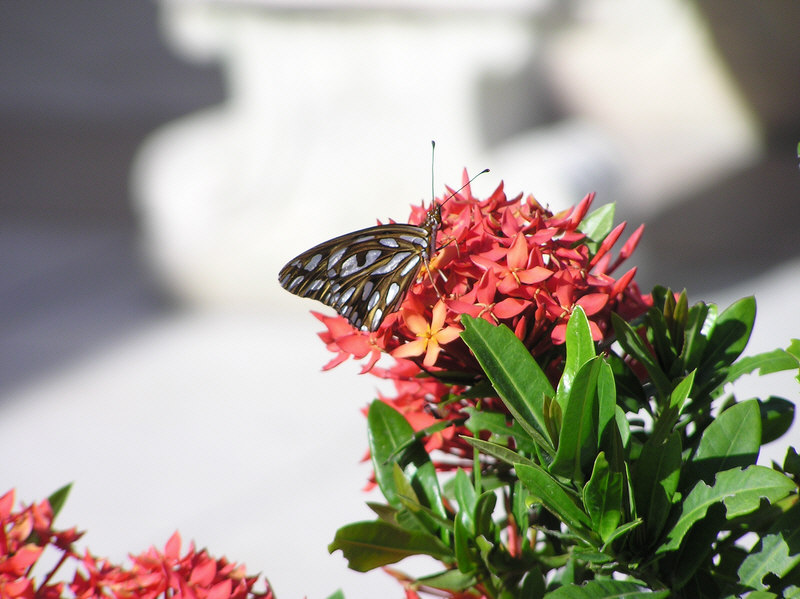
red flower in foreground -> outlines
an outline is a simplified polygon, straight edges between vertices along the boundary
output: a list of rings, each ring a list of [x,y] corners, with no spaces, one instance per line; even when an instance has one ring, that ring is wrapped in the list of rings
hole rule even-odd
[[[159,596],[192,599],[273,599],[269,585],[264,592],[253,591],[258,576],[247,577],[244,567],[228,562],[225,558],[215,559],[204,550],[197,552],[192,544],[184,555],[180,554],[181,538],[176,532],[161,552],[153,548],[137,556],[131,556],[132,567],[127,569],[91,555],[88,551],[80,557],[71,545],[83,535],[74,529],[59,532],[52,528],[53,512],[48,501],[14,510],[14,490],[0,497],[0,598],[41,599],[62,599],[65,582],[51,582],[58,569],[69,560],[79,565],[69,586],[70,597],[85,598],[153,599]],[[61,558],[38,585],[32,573],[39,558],[49,546],[61,551]]]
[[[612,263],[611,250],[622,234],[625,224],[619,225],[601,239],[590,239],[580,230],[595,195],[590,194],[572,208],[554,215],[531,196],[508,199],[501,184],[486,200],[475,199],[468,184],[454,196],[440,199],[442,221],[437,242],[440,248],[408,292],[399,310],[388,316],[374,334],[356,330],[342,317],[319,317],[328,329],[320,335],[337,357],[326,368],[331,367],[350,357],[369,359],[363,370],[394,380],[398,395],[395,399],[381,398],[403,412],[417,430],[438,419],[464,421],[463,408],[476,402],[447,401],[460,391],[452,387],[409,390],[409,381],[421,372],[452,371],[480,375],[481,369],[459,336],[461,313],[508,326],[555,381],[559,376],[564,355],[565,327],[575,307],[581,305],[589,320],[593,338],[602,342],[611,334],[611,313],[617,313],[627,320],[646,312],[651,298],[642,295],[634,281],[635,267],[616,279],[612,274],[633,251],[642,233],[642,226],[637,229]],[[385,370],[375,366],[381,351],[413,362],[417,367]],[[461,457],[468,457],[472,451],[456,437],[450,447],[441,437],[436,441],[428,439],[428,449],[439,448]],[[428,212],[424,205],[413,208],[409,223],[420,224]],[[497,398],[481,399],[483,409],[506,411]]]
[[[58,531],[52,528],[53,514],[50,504],[46,499],[39,503],[21,507],[18,511],[14,511],[15,491],[11,490],[0,498],[0,597],[18,597],[26,599],[60,597],[64,583],[49,583],[50,577],[71,554],[71,545],[83,535],[74,528],[64,531]],[[38,587],[30,573],[39,558],[49,545],[62,552],[62,558],[50,573]]]
[[[272,599],[273,595],[269,588],[264,592],[252,591],[258,576],[247,577],[244,566],[228,562],[224,557],[217,559],[210,556],[206,550],[197,551],[191,543],[185,555],[181,555],[181,539],[177,531],[167,543],[163,552],[152,548],[137,556],[131,556],[132,568],[126,569],[86,554],[82,563],[86,574],[78,571],[70,587],[78,598],[108,597],[135,597],[139,599],[147,599],[159,596],[193,599],[238,599],[257,598]]]

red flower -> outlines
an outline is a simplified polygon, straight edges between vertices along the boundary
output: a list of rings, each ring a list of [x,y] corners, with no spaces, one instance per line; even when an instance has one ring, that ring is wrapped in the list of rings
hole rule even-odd
[[[554,215],[531,196],[508,199],[501,185],[484,201],[473,197],[469,184],[456,194],[439,200],[442,220],[437,242],[441,247],[411,287],[398,311],[387,316],[375,333],[355,330],[344,318],[318,316],[328,329],[319,335],[337,356],[324,368],[330,368],[352,356],[358,359],[369,357],[363,369],[395,381],[397,397],[382,399],[402,412],[417,431],[439,420],[451,420],[455,425],[446,431],[463,433],[464,409],[478,401],[456,399],[460,389],[446,385],[426,387],[413,378],[423,370],[434,375],[440,370],[482,375],[480,367],[459,337],[461,313],[508,326],[525,345],[547,373],[557,380],[563,360],[566,325],[576,305],[582,307],[588,318],[594,340],[607,340],[612,312],[630,320],[648,309],[651,299],[641,294],[633,280],[634,268],[616,280],[612,275],[617,267],[631,255],[642,233],[642,226],[635,231],[612,262],[612,248],[622,235],[625,225],[620,224],[601,239],[590,239],[580,230],[595,194],[589,194],[574,207]],[[471,449],[455,434],[449,438],[439,432],[437,441],[426,440],[429,449],[436,447],[458,458],[471,457]],[[375,366],[381,352],[410,360],[416,366],[403,365],[401,369],[380,369]],[[420,224],[428,213],[425,205],[413,207],[409,223]],[[480,399],[482,409],[506,411],[497,397]]]
[[[242,599],[255,598],[272,599],[273,595],[269,587],[263,592],[253,591],[258,576],[247,577],[244,567],[228,562],[225,558],[215,559],[205,550],[197,551],[191,543],[185,555],[181,556],[181,538],[176,531],[167,543],[163,552],[152,548],[137,556],[131,556],[132,568],[127,570],[86,553],[82,562],[84,572],[78,571],[70,587],[75,596],[81,598],[108,597],[147,599],[163,596],[191,599]]]
[[[22,506],[18,511],[14,511],[15,491],[11,490],[0,498],[0,597],[18,597],[26,599],[45,599],[61,597],[64,583],[50,583],[49,580],[65,559],[72,555],[71,543],[82,536],[74,528],[67,531],[58,531],[52,528],[53,513],[49,502],[45,500],[35,505]],[[62,558],[38,586],[31,572],[48,545],[62,552]]]

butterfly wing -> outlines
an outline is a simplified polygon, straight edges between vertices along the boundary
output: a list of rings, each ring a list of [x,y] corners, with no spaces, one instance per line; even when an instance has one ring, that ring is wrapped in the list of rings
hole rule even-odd
[[[370,227],[326,241],[302,253],[287,263],[279,273],[280,284],[289,291],[299,296],[314,299],[332,307],[355,327],[374,331],[379,327],[385,316],[397,309],[417,276],[421,267],[430,257],[436,231],[433,227],[394,223]]]

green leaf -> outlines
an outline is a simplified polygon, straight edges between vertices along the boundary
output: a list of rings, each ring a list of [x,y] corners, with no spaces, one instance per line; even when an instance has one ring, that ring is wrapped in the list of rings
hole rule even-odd
[[[589,531],[591,527],[591,519],[573,500],[558,481],[540,467],[521,464],[516,464],[515,468],[519,479],[528,489],[532,495],[540,501],[544,507],[568,526],[577,534],[587,540],[591,538]]]
[[[695,371],[692,371],[677,384],[670,394],[669,399],[669,404],[663,411],[656,421],[650,442],[656,445],[663,443],[666,438],[672,431],[675,424],[694,385],[695,375]]]
[[[428,587],[451,591],[461,591],[469,588],[475,585],[477,581],[474,575],[470,574],[465,574],[456,569],[450,569],[436,574],[418,578],[416,581]]]
[[[409,507],[413,510],[421,503],[410,481],[407,479],[403,470],[397,462],[392,463],[393,471],[393,478],[394,486],[400,499],[405,507]],[[412,504],[410,507],[408,503]]]
[[[523,598],[538,598],[543,597],[546,589],[545,579],[540,569],[536,566],[532,566],[528,570],[522,583],[518,597]]]
[[[749,554],[742,562],[738,570],[741,583],[751,588],[764,589],[763,579],[766,574],[773,574],[783,581],[792,574],[797,578],[800,568],[800,528],[797,524],[800,520],[800,503],[795,502],[791,507],[777,518]]]
[[[612,472],[603,452],[596,457],[592,474],[590,479],[583,489],[583,497],[584,505],[591,519],[593,529],[606,544],[617,528],[622,517],[623,477],[621,472]]]
[[[614,330],[618,341],[625,351],[643,365],[647,371],[660,396],[664,397],[668,396],[671,390],[670,381],[645,344],[633,328],[615,313],[611,313],[611,317]]]
[[[714,370],[731,365],[739,356],[745,348],[751,334],[756,312],[756,305],[754,297],[750,296],[739,300],[735,302],[720,314],[708,338],[708,345],[704,354],[701,367],[704,371],[709,370]]]
[[[492,517],[497,501],[497,495],[492,491],[485,491],[477,499],[475,513],[475,535],[478,537],[482,536],[490,539],[494,539],[495,527]]]
[[[769,443],[782,437],[790,428],[794,419],[795,411],[795,407],[794,403],[779,397],[770,396],[765,400],[759,402],[759,407],[761,415],[762,430],[761,443],[763,445]]]
[[[717,309],[715,305],[710,306],[701,302],[689,309],[686,326],[684,332],[684,342],[680,355],[685,371],[695,370],[699,365],[708,343],[708,334],[717,318]]]
[[[351,569],[361,572],[365,572],[378,567],[394,563],[412,555],[425,554],[441,560],[451,560],[453,556],[449,549],[431,534],[410,531],[393,526],[381,520],[366,522],[359,522],[344,526],[337,531],[334,541],[327,547],[330,554],[338,549],[342,551]]]
[[[472,517],[467,515],[465,510],[460,510],[456,515],[454,529],[454,549],[458,571],[467,574],[475,572],[477,568],[477,564],[473,558],[470,549],[470,542],[474,536],[474,532],[470,530],[470,525],[469,520]]]
[[[477,497],[473,485],[465,471],[458,467],[454,481],[454,492],[456,501],[458,504],[459,513],[464,512],[466,519],[465,523],[469,529],[474,531],[474,518],[473,516],[476,504]]]
[[[598,438],[597,407],[597,380],[599,375],[602,359],[597,357],[584,364],[578,372],[573,382],[565,405],[557,452],[554,460],[548,470],[553,474],[569,477],[582,485],[584,479],[583,470],[588,468],[597,455]]]
[[[800,339],[793,339],[786,351],[797,359],[800,364]],[[800,382],[800,367],[798,370],[798,374],[795,378]]]
[[[628,450],[631,436],[630,422],[629,424],[625,413],[619,406],[615,406],[615,422],[619,432],[622,446]]]
[[[409,444],[409,439],[414,439],[414,431],[402,415],[395,409],[381,401],[374,401],[370,406],[367,419],[368,425],[368,438],[372,462],[377,483],[390,505],[398,508],[403,506],[394,473],[394,464],[396,460],[421,501],[424,497],[426,507],[430,507],[439,516],[445,517],[446,513],[441,498],[441,493],[434,466],[420,440],[415,440]],[[406,449],[398,456],[391,458],[401,445],[407,445]]]
[[[665,314],[658,309],[654,307],[648,310],[647,315],[647,322],[649,323],[648,332],[652,345],[655,350],[659,363],[663,369],[670,373],[677,358],[677,353],[675,349],[674,343],[668,331],[668,327]],[[668,304],[674,307],[674,299],[670,296]]]
[[[523,531],[527,530],[530,524],[530,512],[528,506],[529,493],[526,487],[517,479],[512,486],[512,514],[519,530]]]
[[[469,431],[477,435],[481,432],[486,431],[497,437],[504,438],[513,438],[518,450],[531,455],[535,453],[535,445],[519,424],[513,421],[507,422],[508,417],[505,413],[491,412],[486,412],[476,407],[468,406],[461,411],[470,416],[464,424]]]
[[[744,559],[738,571],[740,583],[750,588],[760,590],[767,590],[767,586],[763,582],[763,578],[768,574],[773,574],[780,579],[793,568],[800,564],[800,554],[797,550],[797,546],[800,542],[800,527],[795,527],[791,530],[775,534],[769,534],[761,538],[755,550]],[[791,548],[792,540],[796,548],[794,553]]]
[[[609,203],[599,207],[586,216],[581,222],[579,226],[579,231],[585,234],[591,240],[595,242],[598,247],[610,232],[614,225],[615,203]],[[593,249],[592,254],[596,252],[596,248]]]
[[[51,507],[53,514],[53,520],[57,516],[65,504],[73,483],[68,483],[54,492],[48,497],[48,501]]]
[[[572,387],[572,383],[582,366],[596,355],[595,348],[588,319],[584,311],[580,306],[576,306],[569,319],[566,329],[566,357],[563,371],[555,397],[563,409],[566,404],[568,395]]]
[[[616,397],[616,387],[613,372],[610,365],[604,359],[601,363],[597,383],[598,411],[598,438],[602,440],[608,439],[611,433],[611,429],[615,429],[612,423],[615,421]]]
[[[554,396],[554,391],[546,376],[520,340],[504,325],[496,327],[481,318],[475,319],[465,314],[461,318],[465,329],[460,336],[472,351],[500,397],[515,419],[541,448],[550,455],[554,455],[555,451],[552,442],[548,438],[546,424],[543,411],[544,396]]]
[[[678,486],[681,466],[681,442],[679,433],[673,432],[662,445],[646,442],[633,471],[633,485],[636,504],[639,508],[639,516],[644,519],[646,538],[645,548],[658,538],[669,515],[672,505],[673,498]]]
[[[534,462],[502,445],[470,437],[462,436],[461,438],[469,444],[484,454],[489,455],[509,464],[521,463],[533,465]]]
[[[640,517],[634,520],[621,525],[610,535],[601,548],[601,551],[606,551],[607,547],[618,538],[625,535],[630,531],[640,526],[644,522]]]
[[[783,463],[782,468],[783,471],[797,480],[800,479],[800,456],[795,448],[790,446],[787,450]]]
[[[704,517],[709,507],[721,501],[727,509],[727,520],[749,513],[758,509],[762,497],[773,503],[785,497],[796,488],[792,480],[780,473],[762,466],[753,465],[744,470],[737,468],[717,473],[714,486],[709,486],[702,481],[698,482],[683,502],[678,519],[673,529],[669,531],[666,542],[656,550],[656,555],[677,549],[693,524]]]
[[[772,351],[750,356],[744,357],[735,362],[730,368],[726,377],[725,382],[733,382],[743,375],[752,373],[757,370],[760,376],[778,372],[797,369],[800,365],[797,357],[782,349],[777,349]]]
[[[345,599],[345,595],[341,589],[336,590],[334,593],[327,597],[327,599]]]
[[[672,296],[674,304],[671,314],[667,320],[670,334],[674,348],[680,352],[684,345],[684,334],[688,321],[688,300],[685,288],[680,294],[677,302],[674,302],[674,295]]]
[[[715,542],[725,525],[724,509],[720,503],[714,503],[708,510],[704,517],[693,525],[684,537],[680,547],[677,551],[667,556],[662,567],[662,572],[666,572],[670,587],[674,590],[680,589],[692,583],[696,586],[699,578],[705,577],[710,564],[709,559],[713,550],[716,546]],[[694,596],[685,589],[684,596]],[[707,593],[693,593],[702,595],[708,597]],[[713,598],[718,596],[712,593]]]
[[[642,586],[633,582],[610,580],[593,580],[581,585],[571,584],[560,588],[545,595],[544,599],[660,599],[669,597],[671,591],[667,590],[660,591],[642,590]]]
[[[688,465],[687,479],[683,486],[685,488],[700,479],[709,484],[717,473],[736,467],[746,468],[756,462],[761,444],[761,419],[759,406],[757,400],[749,400],[730,407],[717,416],[703,433],[697,450]]]

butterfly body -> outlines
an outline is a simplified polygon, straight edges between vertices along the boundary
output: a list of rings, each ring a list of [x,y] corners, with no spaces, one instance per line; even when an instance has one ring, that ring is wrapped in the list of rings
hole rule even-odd
[[[387,315],[397,310],[424,264],[426,268],[435,250],[436,236],[441,224],[441,206],[434,201],[422,225],[395,223],[373,226],[343,235],[324,242],[302,253],[287,263],[279,272],[279,281],[282,287],[296,295],[317,300],[332,307],[355,327],[375,331]]]

